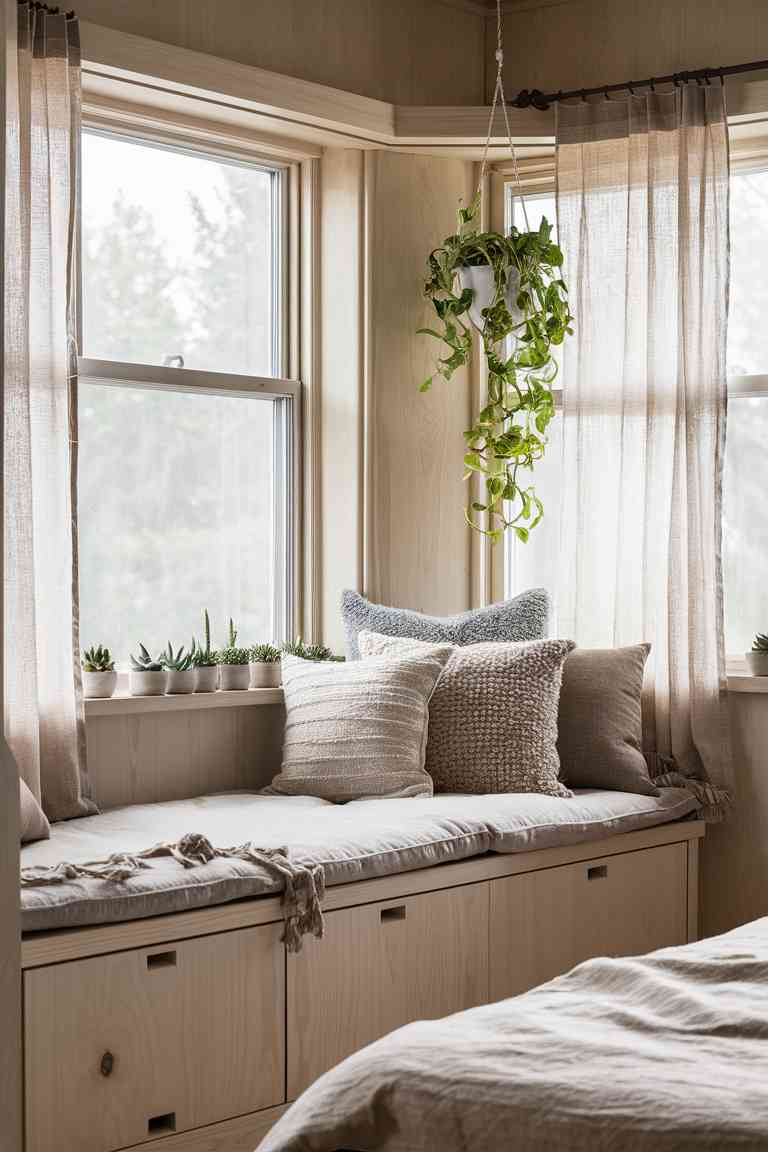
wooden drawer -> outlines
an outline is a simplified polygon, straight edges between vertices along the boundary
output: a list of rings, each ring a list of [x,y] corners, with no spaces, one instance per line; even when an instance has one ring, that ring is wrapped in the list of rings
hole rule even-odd
[[[106,1152],[281,1103],[284,1099],[284,1033],[285,975],[281,924],[270,925],[172,943],[166,947],[130,951],[29,970],[24,978],[26,1106],[26,1152]]]
[[[561,974],[588,958],[604,955],[633,955],[687,942],[687,848],[682,842],[491,881],[490,916],[490,999],[497,1000],[517,994]]]
[[[316,1078],[351,1053],[400,1026],[415,1019],[440,1017],[488,1000],[488,884],[479,884],[332,912],[327,915],[325,937],[322,941],[306,938],[302,954],[288,957],[288,1099],[294,1099]]]

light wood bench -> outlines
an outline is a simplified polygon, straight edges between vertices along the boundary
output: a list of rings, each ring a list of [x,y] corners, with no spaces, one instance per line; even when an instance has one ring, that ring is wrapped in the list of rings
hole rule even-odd
[[[412,1019],[440,1016],[519,993],[592,956],[638,954],[698,937],[698,851],[704,824],[685,820],[582,845],[509,855],[498,854],[329,889],[325,898],[326,932],[324,940],[307,939],[299,956],[284,953],[280,900],[268,897],[126,923],[31,935],[22,941],[25,1077],[25,1152],[105,1152],[138,1147],[147,1152],[251,1152],[290,1101],[323,1072],[360,1047]]]

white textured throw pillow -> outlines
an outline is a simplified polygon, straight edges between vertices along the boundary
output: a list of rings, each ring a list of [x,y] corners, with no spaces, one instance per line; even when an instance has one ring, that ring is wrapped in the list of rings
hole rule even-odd
[[[523,643],[490,642],[455,648],[434,693],[430,706],[426,767],[437,791],[459,793],[539,793],[568,798],[573,794],[558,781],[559,759],[557,750],[558,710],[563,661],[575,645],[568,640],[546,640]],[[367,657],[379,660],[382,653],[401,654],[420,650],[423,642],[363,632],[358,636],[364,667]]]
[[[273,780],[272,792],[310,795],[337,802],[372,797],[407,797],[433,794],[433,783],[424,769],[429,700],[452,651],[450,645],[434,646],[423,644],[418,650],[351,663],[325,663],[285,655],[281,663],[286,715],[282,770]]]

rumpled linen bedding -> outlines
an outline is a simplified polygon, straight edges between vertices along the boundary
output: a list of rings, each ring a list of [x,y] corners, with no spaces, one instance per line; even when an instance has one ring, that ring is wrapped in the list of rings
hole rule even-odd
[[[104,859],[114,853],[138,853],[158,843],[177,841],[191,833],[203,836],[217,849],[249,844],[264,850],[286,847],[290,861],[309,867],[322,866],[326,887],[462,860],[489,852],[518,852],[595,840],[683,818],[697,809],[697,803],[686,790],[669,788],[658,797],[585,790],[566,800],[532,793],[479,796],[447,795],[420,798],[364,800],[337,805],[318,798],[267,796],[251,792],[228,793],[179,801],[117,808],[96,816],[53,824],[50,839],[21,847],[21,869],[37,869]],[[282,891],[275,874],[257,863],[237,858],[218,858],[195,867],[185,867],[176,859],[167,856],[147,861],[148,866],[125,880],[79,877],[60,883],[22,888],[22,930],[48,930],[119,921],[176,912]]]
[[[768,1147],[768,917],[723,936],[637,958],[589,960],[566,975],[521,996],[436,1021],[412,1023],[358,1052],[317,1081],[276,1124],[257,1152],[330,1152],[341,1149],[363,1152],[689,1152],[764,1152]]]

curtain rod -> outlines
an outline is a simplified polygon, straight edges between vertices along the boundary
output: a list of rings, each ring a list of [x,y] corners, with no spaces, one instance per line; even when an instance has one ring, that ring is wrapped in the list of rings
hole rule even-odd
[[[768,70],[768,59],[739,65],[684,71],[638,81],[629,81],[622,83],[550,93],[544,93],[537,89],[522,89],[509,104],[510,108],[534,108],[540,111],[547,111],[553,103],[572,98],[580,98],[584,100],[591,96],[604,95],[608,100],[610,93],[627,92],[634,95],[635,88],[649,88],[653,91],[656,85],[673,83],[675,87],[692,82],[709,84],[711,80],[719,78],[722,84],[724,77],[760,70]]]

